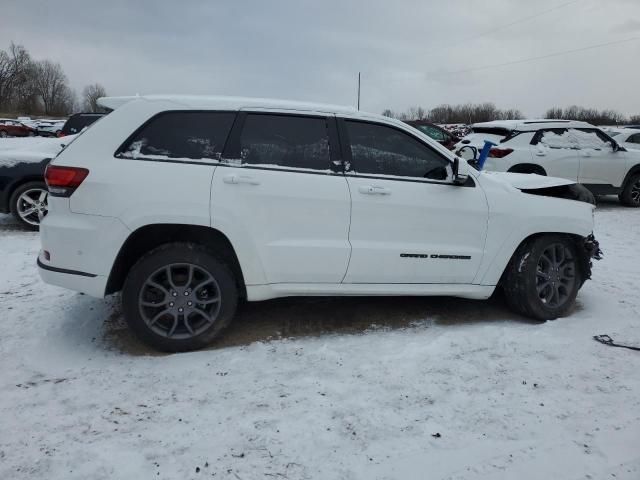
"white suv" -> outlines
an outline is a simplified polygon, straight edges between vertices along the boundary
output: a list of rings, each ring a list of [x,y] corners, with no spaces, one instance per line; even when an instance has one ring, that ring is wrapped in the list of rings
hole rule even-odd
[[[533,173],[565,178],[584,185],[595,195],[617,194],[622,203],[629,206],[640,207],[640,151],[628,150],[600,129],[585,122],[562,120],[510,120],[479,123],[472,125],[472,133],[456,145],[457,152],[466,145],[481,149],[484,138],[500,145],[491,149],[489,156],[484,166],[486,170],[504,172]]]
[[[100,297],[122,290],[124,316],[139,338],[158,349],[173,351],[194,349],[207,345],[232,320],[239,298],[254,301],[294,295],[446,295],[486,300],[500,284],[510,304],[516,311],[538,319],[551,319],[568,313],[583,282],[590,277],[592,257],[600,251],[593,237],[593,205],[575,200],[573,181],[525,175],[479,173],[430,138],[402,122],[341,107],[252,99],[213,97],[153,96],[103,99],[101,104],[116,109],[63,150],[47,169],[46,178],[50,191],[50,212],[41,226],[42,249],[37,262],[44,281]]]

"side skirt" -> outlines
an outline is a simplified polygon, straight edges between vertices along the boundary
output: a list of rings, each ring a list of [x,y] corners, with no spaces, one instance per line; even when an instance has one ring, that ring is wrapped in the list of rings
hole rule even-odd
[[[316,284],[306,284],[296,283],[292,284],[280,283],[281,284],[251,285],[246,286],[248,301],[259,301],[282,297],[295,296],[449,296],[481,300],[489,298],[495,290],[495,286],[463,284]]]

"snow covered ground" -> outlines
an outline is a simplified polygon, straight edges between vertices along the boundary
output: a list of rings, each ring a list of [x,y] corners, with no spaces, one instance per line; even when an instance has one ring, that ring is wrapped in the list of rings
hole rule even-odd
[[[608,201],[597,209],[597,233],[606,257],[595,265],[594,277],[579,294],[577,310],[567,318],[541,325],[511,314],[498,299],[486,302],[436,298],[288,299],[245,305],[224,339],[207,351],[161,356],[139,346],[124,327],[116,298],[103,301],[42,284],[35,269],[38,234],[23,231],[7,216],[0,216],[0,306],[0,479],[255,479],[357,479],[640,479],[640,352],[608,347],[591,340],[594,334],[608,333],[619,342],[640,345],[640,261],[640,212]]]

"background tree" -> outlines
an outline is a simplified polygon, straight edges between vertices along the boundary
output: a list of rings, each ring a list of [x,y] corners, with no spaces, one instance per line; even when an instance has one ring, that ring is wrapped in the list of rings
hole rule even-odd
[[[553,119],[560,119],[584,121],[596,125],[617,125],[627,123],[627,119],[620,113],[614,110],[608,109],[600,110],[593,108],[587,108],[575,105],[564,108],[554,107],[547,110],[544,118]]]
[[[479,104],[471,104],[471,103],[456,105],[443,104],[428,110],[421,107],[410,107],[407,111],[397,114],[388,109],[383,112],[383,115],[390,116],[404,120],[428,120],[434,123],[446,124],[459,123],[468,124],[493,120],[514,119],[520,119],[524,118],[522,112],[517,109],[511,109],[503,110],[499,109],[492,103],[487,102]]]
[[[28,77],[31,67],[32,61],[28,52],[23,46],[17,45],[12,42],[7,53],[0,49],[0,109],[5,110],[11,110],[15,109],[18,97],[24,83],[29,81]]]
[[[60,64],[46,60],[35,62],[33,69],[33,86],[34,90],[41,100],[43,104],[45,114],[59,114],[64,115],[70,113],[73,108],[73,93],[69,88],[67,78]]]
[[[82,96],[83,102],[83,110],[87,112],[99,112],[103,109],[97,104],[97,100],[101,97],[107,96],[106,90],[103,86],[97,83],[90,85],[86,86],[83,90]]]

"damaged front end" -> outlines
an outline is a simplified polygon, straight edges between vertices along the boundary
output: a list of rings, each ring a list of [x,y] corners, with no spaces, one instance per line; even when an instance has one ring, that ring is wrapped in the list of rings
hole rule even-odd
[[[599,260],[603,258],[603,253],[599,245],[599,243],[592,234],[586,237],[582,237],[581,242],[577,242],[580,264],[583,275],[583,282],[591,278],[592,268],[593,264],[592,260]]]
[[[543,188],[523,189],[521,191],[528,194],[552,197],[579,201],[591,204],[596,205],[595,196],[587,188],[580,184],[574,184],[561,185]]]
[[[527,194],[573,200],[596,205],[595,197],[586,187],[571,180],[534,174],[528,174],[504,172],[483,172],[483,174],[499,180],[512,186]]]

